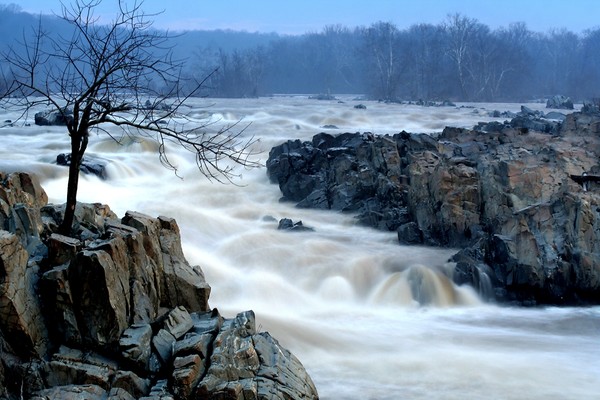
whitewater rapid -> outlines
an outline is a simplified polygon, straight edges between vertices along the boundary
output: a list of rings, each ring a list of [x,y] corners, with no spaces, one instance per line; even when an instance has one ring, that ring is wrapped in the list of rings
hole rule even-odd
[[[79,201],[107,203],[120,217],[128,210],[174,217],[180,226],[185,254],[190,263],[200,265],[213,289],[209,303],[227,317],[248,309],[256,311],[258,329],[270,332],[300,359],[314,379],[321,399],[592,399],[600,393],[600,308],[512,308],[483,302],[470,287],[455,287],[448,278],[453,266],[446,261],[457,249],[399,246],[394,233],[381,232],[356,225],[352,215],[295,208],[293,204],[279,202],[279,187],[268,182],[265,169],[238,170],[243,176],[230,185],[209,182],[198,173],[192,156],[173,146],[170,160],[177,164],[179,178],[159,164],[156,144],[147,139],[117,144],[106,136],[91,136],[88,154],[107,161],[108,181],[85,175],[80,182]],[[259,139],[254,148],[263,163],[271,147],[289,139],[309,140],[316,133],[368,132],[391,135],[400,131],[434,133],[448,125],[470,127],[481,121],[489,121],[488,111],[519,111],[519,104],[473,104],[454,107],[426,107],[360,101],[347,97],[339,101],[319,101],[300,96],[247,99],[193,99],[186,110],[189,118],[211,120],[210,130],[241,121],[245,135]],[[67,170],[54,164],[57,154],[69,150],[65,128],[33,126],[33,113],[27,118],[30,125],[1,123],[0,170],[36,172],[53,203],[65,202]],[[280,218],[300,220],[315,231],[285,233],[276,229]],[[0,109],[0,121],[17,119],[17,111]],[[427,291],[432,301],[421,305],[414,291]],[[353,108],[359,102],[367,106],[364,110]],[[541,110],[542,104],[529,105]]]

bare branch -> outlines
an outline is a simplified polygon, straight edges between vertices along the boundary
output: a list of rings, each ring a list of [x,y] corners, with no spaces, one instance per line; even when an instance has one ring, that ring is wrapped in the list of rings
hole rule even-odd
[[[43,31],[41,22],[31,35],[24,34],[20,46],[26,51],[20,52],[11,46],[1,57],[15,79],[1,99],[8,104],[19,107],[23,110],[21,118],[26,118],[29,110],[42,104],[48,105],[66,121],[71,141],[71,167],[67,197],[67,210],[75,203],[79,164],[86,150],[91,130],[115,139],[119,136],[146,136],[156,140],[159,145],[159,161],[177,173],[177,168],[168,157],[169,148],[173,143],[194,154],[198,168],[208,179],[231,183],[236,176],[235,166],[256,167],[251,148],[255,140],[244,136],[246,128],[235,124],[219,130],[215,133],[208,133],[206,122],[191,120],[182,111],[182,107],[192,96],[197,96],[203,84],[214,74],[215,70],[199,82],[186,81],[182,74],[183,62],[173,59],[169,33],[152,29],[151,17],[157,14],[147,14],[142,10],[143,1],[118,1],[119,6],[115,18],[108,25],[100,25],[96,11],[102,0],[75,0],[69,4],[62,4],[62,19],[73,28],[69,36],[52,35]]]

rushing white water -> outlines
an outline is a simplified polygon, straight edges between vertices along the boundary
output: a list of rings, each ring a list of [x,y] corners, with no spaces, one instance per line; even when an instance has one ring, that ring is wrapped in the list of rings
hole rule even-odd
[[[88,154],[108,160],[109,181],[83,175],[79,195],[80,201],[107,203],[121,217],[127,210],[175,217],[181,228],[185,254],[191,263],[201,265],[213,289],[210,304],[229,318],[239,311],[254,309],[260,329],[269,331],[301,360],[314,379],[322,399],[592,399],[600,393],[600,308],[550,308],[528,309],[504,307],[482,302],[470,288],[454,286],[446,276],[453,266],[446,262],[453,250],[400,246],[394,235],[356,226],[352,216],[334,212],[296,209],[292,204],[280,203],[278,186],[269,183],[264,168],[243,172],[243,178],[234,185],[212,184],[198,174],[192,157],[174,146],[170,159],[178,164],[182,180],[159,164],[155,145],[147,140],[120,145],[105,137],[91,137]],[[195,100],[188,113],[196,119],[210,114],[216,123],[210,129],[238,121],[251,124],[244,134],[261,139],[256,148],[265,162],[270,148],[288,139],[309,139],[329,124],[340,128],[327,132],[368,131],[378,134],[408,132],[440,132],[446,125],[470,127],[488,118],[486,112],[494,109],[518,111],[517,104],[487,104],[469,108],[431,108],[366,102],[366,111],[352,108],[359,101],[314,101],[298,96],[243,100]],[[1,128],[0,170],[37,172],[52,202],[64,202],[67,170],[52,163],[58,153],[68,151],[68,137],[63,127],[18,126]],[[276,230],[278,219],[285,217],[301,220],[315,232],[284,232]],[[15,111],[0,109],[0,121],[17,118]],[[419,304],[418,299],[429,299],[428,304]]]

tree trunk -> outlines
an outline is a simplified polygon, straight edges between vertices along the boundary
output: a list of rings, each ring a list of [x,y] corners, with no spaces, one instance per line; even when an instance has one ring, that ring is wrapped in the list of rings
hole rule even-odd
[[[67,189],[67,196],[66,200],[64,218],[59,229],[60,233],[66,236],[70,236],[71,235],[74,219],[77,200],[77,196],[79,176],[80,167],[84,152],[87,146],[88,138],[87,132],[83,133],[71,133],[71,161],[69,167],[69,173]]]

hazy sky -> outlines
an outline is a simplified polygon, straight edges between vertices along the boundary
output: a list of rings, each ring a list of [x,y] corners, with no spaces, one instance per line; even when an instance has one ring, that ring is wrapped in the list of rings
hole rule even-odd
[[[369,24],[379,21],[392,22],[402,29],[421,22],[437,24],[445,20],[448,14],[458,12],[494,28],[507,25],[512,22],[525,22],[531,31],[545,32],[552,28],[565,28],[577,33],[589,28],[600,27],[600,0],[145,0],[143,9],[148,12],[164,12],[155,18],[155,27],[177,30],[196,29],[205,30],[226,29],[293,34],[321,31],[325,25],[340,24],[350,27]],[[16,3],[26,11],[37,13],[60,13],[60,0],[0,0],[0,3]],[[113,15],[117,0],[103,0],[100,10],[109,17]]]

